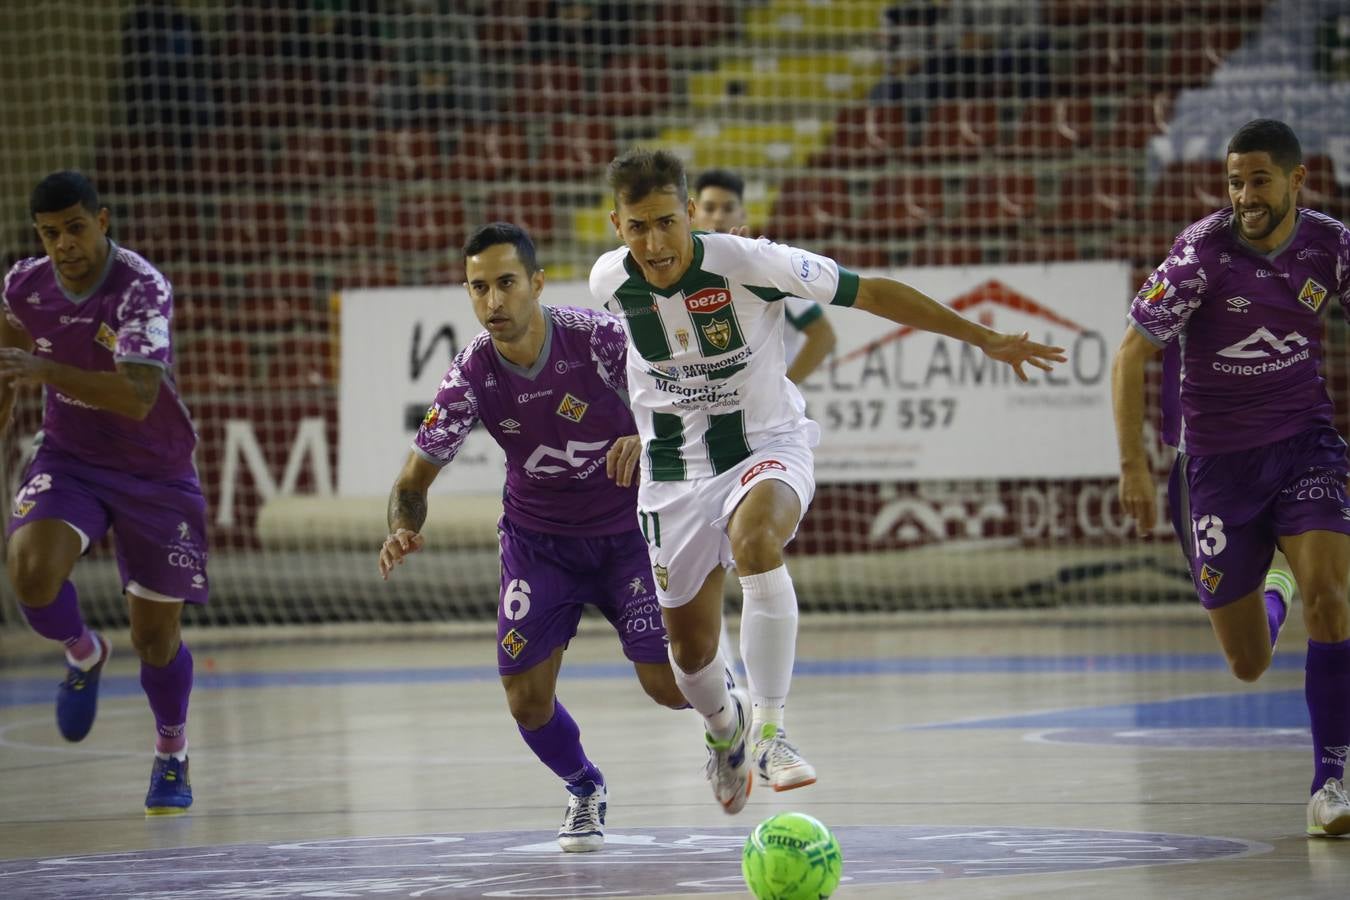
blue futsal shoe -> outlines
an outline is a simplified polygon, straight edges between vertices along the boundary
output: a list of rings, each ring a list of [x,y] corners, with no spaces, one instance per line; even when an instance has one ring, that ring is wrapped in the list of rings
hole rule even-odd
[[[84,670],[67,662],[68,669],[65,681],[59,686],[56,704],[56,717],[59,731],[67,741],[76,742],[83,740],[91,729],[96,715],[98,688],[101,672],[111,653],[110,643],[100,634],[95,633],[94,637],[100,648],[101,656],[98,662],[88,670]]]
[[[179,760],[173,757],[161,758],[157,755],[155,759],[145,803],[146,816],[176,815],[186,812],[193,802],[193,798],[189,775],[189,764],[187,759]]]

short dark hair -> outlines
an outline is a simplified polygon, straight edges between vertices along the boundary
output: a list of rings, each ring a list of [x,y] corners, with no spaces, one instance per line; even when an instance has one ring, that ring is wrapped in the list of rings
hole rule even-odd
[[[708,187],[720,188],[735,194],[738,200],[743,200],[745,180],[734,173],[724,169],[712,169],[702,173],[695,182],[694,197],[699,196],[704,189]]]
[[[517,256],[524,265],[527,275],[532,275],[540,269],[537,259],[536,248],[527,232],[519,226],[512,223],[498,221],[482,226],[472,233],[463,247],[463,254],[465,259],[478,254],[490,247],[501,244],[511,244],[516,248]]]
[[[1227,154],[1241,154],[1257,152],[1267,152],[1274,163],[1287,173],[1302,162],[1302,152],[1299,140],[1292,129],[1284,122],[1272,119],[1256,119],[1245,124],[1232,136],[1227,148]]]
[[[63,170],[45,176],[33,190],[30,197],[30,216],[34,217],[40,213],[58,212],[78,204],[92,214],[97,214],[102,207],[98,194],[91,181],[79,171]]]
[[[643,148],[634,148],[612,160],[607,169],[606,180],[613,193],[617,206],[620,201],[631,204],[642,200],[653,192],[672,189],[679,198],[688,198],[688,182],[683,162],[672,152],[665,150],[650,150]]]

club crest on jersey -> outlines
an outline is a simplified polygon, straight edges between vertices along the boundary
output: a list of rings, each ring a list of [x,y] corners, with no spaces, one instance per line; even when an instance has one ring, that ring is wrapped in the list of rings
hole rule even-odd
[[[96,342],[111,352],[116,352],[117,337],[115,332],[109,327],[107,323],[101,323],[95,338]]]
[[[1150,303],[1155,303],[1168,295],[1171,290],[1171,285],[1165,277],[1159,277],[1155,283],[1145,292],[1144,297],[1145,302]]]
[[[1311,278],[1307,278],[1297,298],[1313,312],[1318,312],[1327,295],[1327,289]]]
[[[21,518],[27,515],[36,505],[35,501],[27,500],[14,503],[14,514],[15,518]]]
[[[702,325],[702,330],[709,343],[718,350],[725,350],[730,346],[731,328],[729,321],[724,319],[715,318]]]
[[[1215,594],[1220,583],[1223,577],[1223,573],[1208,564],[1203,564],[1199,577],[1202,585],[1211,595]]]
[[[742,485],[748,484],[753,479],[767,471],[774,470],[786,471],[787,467],[782,463],[773,459],[768,459],[757,463],[744,473],[741,477],[740,481]]]
[[[660,564],[653,564],[653,573],[658,586],[663,590],[667,590],[669,585],[669,572],[668,568]]]
[[[527,639],[512,627],[502,639],[501,644],[503,649],[512,660],[516,659],[523,650],[527,643]]]
[[[683,350],[687,350],[689,345],[690,335],[688,330],[684,328],[677,328],[675,334],[676,338]]]
[[[434,428],[444,416],[445,409],[437,403],[429,407],[422,421],[422,427],[427,428]]]
[[[556,411],[558,415],[575,423],[579,423],[590,405],[568,393],[565,394]]]

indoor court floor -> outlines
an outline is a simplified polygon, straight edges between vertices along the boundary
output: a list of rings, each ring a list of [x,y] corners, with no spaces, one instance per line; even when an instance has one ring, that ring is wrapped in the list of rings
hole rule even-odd
[[[1304,837],[1311,755],[1303,688],[1304,634],[1297,620],[1286,630],[1273,668],[1254,686],[1228,675],[1201,612],[1196,608],[803,620],[788,731],[820,773],[817,785],[780,795],[757,786],[740,816],[723,815],[702,776],[702,734],[695,714],[660,709],[646,699],[603,622],[587,619],[568,654],[558,693],[581,726],[584,744],[609,783],[608,844],[600,853],[564,855],[553,838],[566,801],[558,781],[527,751],[507,713],[487,630],[434,632],[413,641],[354,634],[328,640],[221,642],[218,633],[189,634],[198,666],[189,727],[195,805],[185,817],[145,818],[142,807],[150,766],[151,721],[125,634],[117,634],[94,731],[81,745],[63,744],[54,727],[52,701],[62,667],[27,639],[7,638],[0,670],[0,898],[415,898],[748,897],[740,879],[740,848],[751,826],[778,810],[807,811],[835,829],[846,861],[838,898],[1340,898],[1350,897],[1350,840]]]

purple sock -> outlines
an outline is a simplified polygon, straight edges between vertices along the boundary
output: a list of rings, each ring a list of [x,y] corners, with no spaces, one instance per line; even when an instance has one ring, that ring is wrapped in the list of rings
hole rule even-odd
[[[1350,639],[1332,644],[1309,640],[1306,664],[1305,696],[1310,714],[1315,766],[1312,793],[1320,790],[1328,778],[1343,779],[1350,734]]]
[[[555,699],[553,717],[542,727],[533,731],[519,728],[522,738],[539,759],[552,771],[565,781],[569,789],[593,782],[597,785],[603,785],[604,781],[600,772],[587,758],[581,744],[579,728],[560,701]]]
[[[25,618],[36,633],[43,637],[61,642],[76,659],[84,659],[90,656],[96,648],[93,636],[85,626],[78,604],[77,592],[72,582],[68,580],[63,583],[52,603],[41,607],[32,607],[20,602],[20,609]]]
[[[1272,649],[1274,647],[1289,611],[1281,599],[1279,593],[1273,590],[1267,590],[1264,594],[1264,600],[1270,632]]]
[[[181,642],[178,653],[167,666],[156,667],[142,661],[140,679],[156,722],[156,751],[165,754],[180,752],[186,747],[186,726],[189,698],[193,680],[193,659],[186,644]]]

